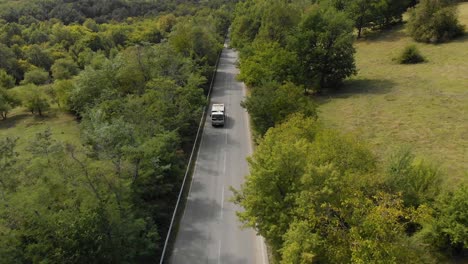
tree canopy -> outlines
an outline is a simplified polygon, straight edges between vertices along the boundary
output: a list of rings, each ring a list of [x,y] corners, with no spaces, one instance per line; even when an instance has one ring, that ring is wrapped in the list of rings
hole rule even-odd
[[[22,104],[23,108],[15,111],[29,111],[38,122],[47,126],[48,118],[59,111],[70,112],[79,120],[80,135],[79,144],[58,140],[57,131],[52,127],[32,135],[27,145],[18,146],[18,138],[0,138],[0,263],[154,263],[161,251],[188,157],[187,150],[191,148],[203,107],[206,103],[205,95],[230,19],[229,11],[232,4],[222,0],[203,3],[188,1],[85,1],[35,0],[16,3],[0,1],[0,117],[5,120],[12,109]]]
[[[237,214],[245,225],[256,229],[272,247],[272,252],[281,263],[437,263],[436,254],[431,254],[430,247],[448,247],[459,253],[466,249],[466,220],[463,214],[466,203],[462,203],[467,188],[463,187],[439,197],[441,182],[431,165],[413,162],[412,155],[404,151],[387,164],[389,176],[385,176],[375,157],[365,145],[352,136],[345,136],[335,131],[322,128],[318,122],[301,114],[296,114],[268,131],[260,141],[255,153],[249,159],[250,173],[240,190],[234,190],[234,201],[246,209]]]

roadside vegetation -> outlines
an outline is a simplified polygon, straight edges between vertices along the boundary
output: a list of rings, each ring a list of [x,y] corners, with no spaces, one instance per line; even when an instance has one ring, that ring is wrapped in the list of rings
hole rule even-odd
[[[38,1],[1,1],[0,18],[0,144],[0,263],[154,263],[159,257],[183,174],[187,157],[186,150],[191,147],[203,106],[206,102],[204,95],[229,23],[230,5],[218,0],[201,5],[182,0],[177,6],[173,1],[150,2],[146,1]]]
[[[316,3],[249,0],[237,4],[231,35],[233,45],[240,50],[240,77],[252,90],[244,105],[251,115],[258,146],[249,161],[250,173],[241,189],[234,191],[234,201],[245,209],[237,215],[245,225],[254,228],[264,237],[271,248],[274,263],[440,263],[466,259],[468,250],[467,192],[466,129],[467,100],[466,95],[466,41],[462,25],[466,24],[466,3],[458,4],[454,1],[421,0],[416,6],[410,1],[324,1]],[[422,39],[411,30],[423,18],[436,19],[422,23],[436,37],[433,42]],[[402,23],[407,8],[411,8],[407,23]],[[416,47],[414,41],[446,43],[438,45],[419,43]],[[423,62],[419,64],[403,65],[399,63]],[[303,104],[301,96],[312,102]],[[430,15],[428,11],[437,13],[441,17]]]

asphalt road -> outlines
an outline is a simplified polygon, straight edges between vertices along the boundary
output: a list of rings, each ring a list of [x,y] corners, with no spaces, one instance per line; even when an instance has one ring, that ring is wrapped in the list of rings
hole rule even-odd
[[[252,229],[241,229],[235,213],[239,208],[229,201],[232,196],[230,186],[237,189],[244,180],[244,176],[248,174],[248,165],[245,158],[252,153],[248,116],[246,112],[240,105],[245,95],[245,86],[234,78],[239,73],[235,66],[238,55],[236,51],[225,47],[222,52],[212,92],[210,108],[213,103],[224,103],[226,107],[227,121],[224,127],[212,127],[208,116],[206,120],[186,206],[180,225],[175,244],[170,260],[171,264],[209,264],[213,263],[240,264],[247,264],[252,263],[267,264],[265,247],[262,239],[256,235]]]

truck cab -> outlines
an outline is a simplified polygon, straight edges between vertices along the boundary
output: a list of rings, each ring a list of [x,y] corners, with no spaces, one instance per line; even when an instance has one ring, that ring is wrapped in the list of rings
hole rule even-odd
[[[213,104],[212,107],[210,116],[211,118],[212,126],[224,126],[225,122],[225,109],[224,104]]]

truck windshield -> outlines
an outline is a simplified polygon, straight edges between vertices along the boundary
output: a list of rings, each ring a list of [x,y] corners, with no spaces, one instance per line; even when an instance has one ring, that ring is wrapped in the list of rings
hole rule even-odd
[[[224,116],[222,115],[212,115],[212,120],[223,120],[224,118]]]

